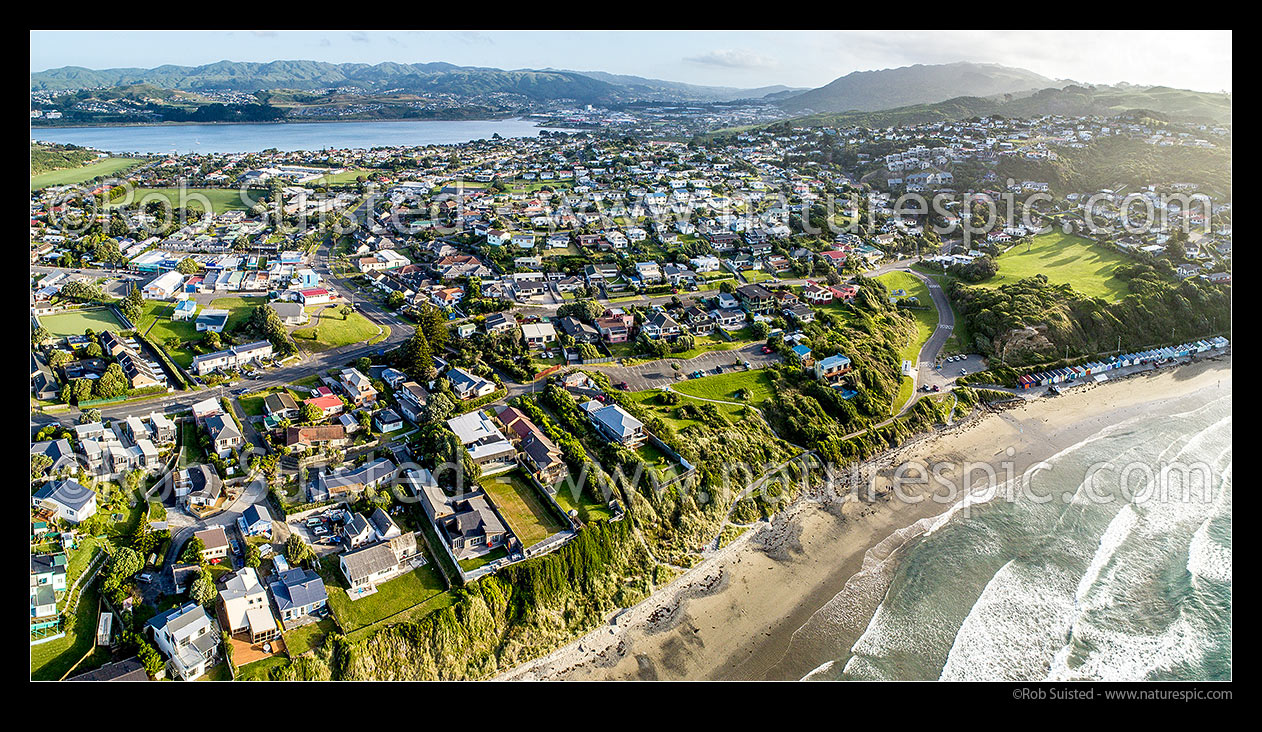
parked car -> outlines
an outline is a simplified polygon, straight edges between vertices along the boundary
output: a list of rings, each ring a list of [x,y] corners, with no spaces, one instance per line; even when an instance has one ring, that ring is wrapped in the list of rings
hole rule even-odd
[[[629,391],[629,385],[625,380],[617,384],[617,388],[624,391]]]
[[[934,392],[938,392],[940,391],[940,387],[938,385],[934,385],[932,388],[933,393]]]
[[[961,368],[960,371],[960,375],[962,376],[967,374],[967,370],[965,368]]]
[[[768,354],[772,353],[772,348],[768,346],[763,346],[761,350],[762,354]]]
[[[695,379],[702,378],[703,374],[700,370],[696,370],[690,374],[690,378]]]

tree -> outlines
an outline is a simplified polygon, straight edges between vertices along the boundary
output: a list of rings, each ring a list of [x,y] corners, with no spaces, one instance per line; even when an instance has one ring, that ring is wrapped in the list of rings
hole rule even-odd
[[[455,404],[453,400],[444,394],[436,392],[430,395],[425,408],[426,421],[435,422],[446,420],[455,411]]]
[[[187,275],[194,274],[200,272],[202,269],[201,265],[195,260],[190,257],[186,257],[176,265],[176,270],[182,274]]]
[[[53,465],[53,459],[41,453],[31,454],[31,480],[34,481]]]
[[[51,334],[44,326],[40,325],[33,329],[31,336],[33,345],[41,345],[51,337]]]
[[[291,565],[297,566],[315,558],[313,550],[295,533],[291,533],[289,538],[286,542],[285,549],[285,556]]]
[[[199,604],[204,606],[208,606],[214,602],[218,596],[218,591],[213,581],[208,572],[202,572],[192,584],[190,588],[190,598]]]
[[[148,642],[141,637],[137,636],[141,639],[137,644],[137,654],[144,667],[146,672],[151,678],[156,677],[164,671],[166,663],[159,652]]]
[[[180,556],[180,561],[187,564],[200,564],[203,559],[203,553],[205,549],[204,542],[199,538],[195,536],[187,542]]]
[[[110,576],[122,580],[130,578],[140,571],[144,565],[144,561],[138,552],[128,547],[119,547],[114,551],[110,561]]]
[[[371,368],[372,362],[368,357],[361,357],[355,361],[355,366],[361,373],[368,374]]]
[[[246,547],[245,562],[246,566],[257,569],[261,563],[261,553],[258,546],[251,544]]]
[[[397,310],[405,304],[406,300],[402,292],[398,291],[392,291],[387,298],[386,303],[389,308]]]
[[[400,353],[400,369],[413,380],[422,383],[427,382],[432,378],[434,371],[433,351],[422,328],[418,326],[411,337],[403,346]]]
[[[128,392],[130,384],[120,365],[114,362],[108,366],[104,374],[97,380],[92,392],[98,399],[108,399],[123,396]]]
[[[321,409],[314,404],[308,402],[304,402],[300,409],[299,417],[302,422],[306,424],[313,424],[318,421],[323,417],[323,413]]]
[[[120,308],[125,317],[134,324],[142,317],[144,308],[144,300],[139,288],[133,286],[121,303]]]
[[[222,340],[220,334],[212,330],[207,330],[203,338],[203,344],[208,348],[212,350],[219,350],[222,346]]]

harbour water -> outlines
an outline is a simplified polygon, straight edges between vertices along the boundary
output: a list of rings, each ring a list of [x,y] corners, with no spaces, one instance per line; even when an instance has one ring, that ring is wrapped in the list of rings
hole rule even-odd
[[[506,138],[534,137],[544,130],[532,121],[519,119],[442,121],[438,120],[361,121],[296,123],[125,126],[102,127],[40,127],[31,129],[31,140],[86,146],[113,153],[168,154],[256,152],[273,148],[285,151],[455,144],[490,138],[496,134]]]

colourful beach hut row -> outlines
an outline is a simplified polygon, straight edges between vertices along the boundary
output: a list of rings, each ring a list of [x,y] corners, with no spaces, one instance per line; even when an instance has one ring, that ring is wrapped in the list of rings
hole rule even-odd
[[[1132,353],[1118,355],[1111,360],[1088,363],[1076,366],[1065,367],[1019,377],[1018,384],[1020,388],[1027,389],[1036,386],[1047,386],[1071,381],[1109,371],[1114,369],[1184,357],[1227,346],[1228,342],[1226,338],[1219,336],[1214,338],[1180,345]]]

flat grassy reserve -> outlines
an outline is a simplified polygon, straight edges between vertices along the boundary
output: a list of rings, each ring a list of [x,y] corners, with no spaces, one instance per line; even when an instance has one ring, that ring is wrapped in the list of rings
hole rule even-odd
[[[989,288],[1010,284],[1037,274],[1046,275],[1052,284],[1068,283],[1083,294],[1111,301],[1119,300],[1128,293],[1126,283],[1112,274],[1117,266],[1133,261],[1123,254],[1095,246],[1087,238],[1058,232],[1049,232],[1031,238],[1028,244],[1018,243],[996,259],[1000,269],[995,276],[981,284]]]

